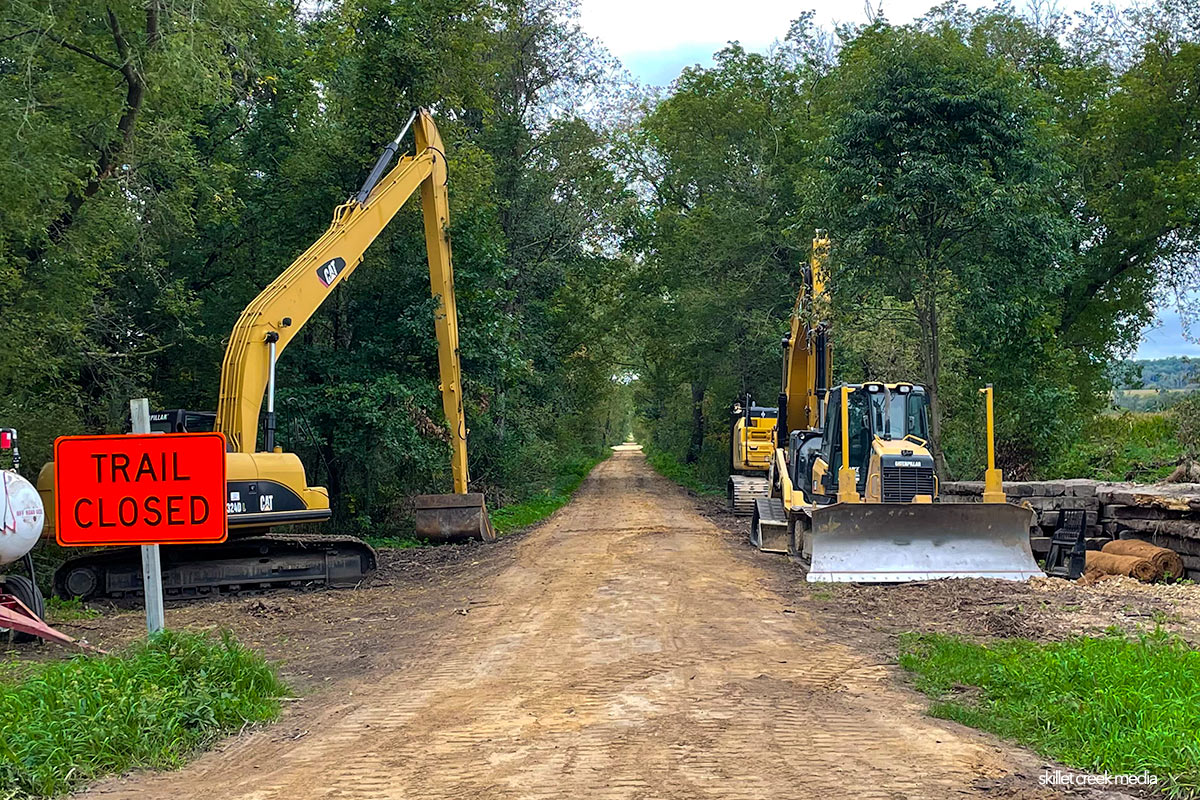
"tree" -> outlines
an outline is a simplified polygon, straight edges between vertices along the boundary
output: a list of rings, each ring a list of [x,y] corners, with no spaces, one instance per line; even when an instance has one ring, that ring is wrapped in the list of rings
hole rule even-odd
[[[154,356],[180,344],[198,306],[169,265],[171,242],[191,236],[200,217],[230,214],[226,141],[261,88],[258,59],[292,31],[286,5],[266,0],[210,0],[185,5],[154,2],[12,3],[0,20],[0,140],[7,144],[0,165],[0,333],[8,344],[0,361],[0,414],[22,426],[33,463],[48,455],[53,437],[61,433],[119,428],[129,396],[146,392]]]
[[[642,402],[659,421],[652,444],[679,451],[689,463],[705,459],[705,469],[715,474],[726,468],[724,447],[705,447],[708,439],[719,445],[725,434],[726,411],[733,399],[749,391],[762,402],[773,403],[779,387],[779,341],[799,283],[812,231],[797,231],[794,213],[797,203],[785,166],[804,157],[802,79],[785,57],[765,57],[732,45],[719,53],[713,69],[686,69],[675,84],[673,95],[653,107],[626,144],[625,155],[630,171],[648,198],[645,215],[627,243],[640,263],[627,293],[640,341]],[[673,422],[677,405],[686,418],[679,428]]]
[[[915,329],[921,382],[929,389],[932,445],[942,474],[947,474],[942,438],[948,391],[969,392],[970,387],[948,385],[946,366],[961,374],[968,363],[1011,356],[1016,347],[1042,352],[1038,322],[1072,278],[1063,261],[1064,226],[1055,209],[1054,188],[1059,170],[1052,143],[1043,132],[1038,100],[1009,66],[970,49],[956,37],[876,24],[843,49],[827,97],[829,134],[824,148],[827,166],[812,182],[812,196],[827,220],[835,246],[832,280],[835,306],[869,327],[872,309],[889,305],[893,315],[906,308]]]

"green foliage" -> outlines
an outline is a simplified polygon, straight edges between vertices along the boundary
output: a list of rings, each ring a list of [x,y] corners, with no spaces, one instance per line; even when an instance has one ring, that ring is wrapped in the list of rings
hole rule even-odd
[[[156,407],[214,408],[225,342],[240,310],[325,230],[337,205],[353,192],[415,106],[433,107],[446,149],[473,486],[497,506],[537,494],[555,480],[544,452],[574,457],[619,440],[628,390],[613,380],[624,345],[613,322],[624,261],[612,248],[631,196],[609,166],[610,135],[587,103],[621,93],[605,54],[577,28],[570,0],[419,0],[346,0],[312,9],[274,0],[203,0],[192,5],[78,2],[57,6],[19,4],[0,18],[1,134],[13,147],[0,156],[0,335],[12,343],[0,359],[0,418],[21,429],[28,469],[37,471],[58,434],[123,429],[130,397],[149,396]],[[409,531],[408,497],[449,486],[449,435],[442,416],[423,227],[415,198],[368,250],[361,268],[316,313],[279,363],[280,444],[302,456],[312,485],[328,485],[340,529],[402,538]]]
[[[646,453],[647,461],[661,475],[700,495],[711,496],[723,496],[726,492],[724,480],[713,477],[702,477],[700,465],[683,463],[668,451],[649,448]]]
[[[1049,463],[1039,476],[1046,479],[1083,477],[1106,481],[1154,482],[1166,478],[1180,462],[1185,452],[1181,442],[1179,419],[1172,413],[1147,413],[1125,412],[1118,414],[1097,416],[1083,427],[1077,440]]]
[[[0,793],[17,798],[59,795],[88,780],[134,768],[177,768],[196,750],[212,742],[217,736],[276,718],[286,689],[263,659],[226,635],[217,641],[204,636],[167,631],[131,649],[127,654],[76,658],[43,664],[10,678],[0,675]]]
[[[1200,654],[1179,639],[1158,631],[1132,640],[1115,634],[1100,638],[1079,638],[1045,645],[1023,640],[1008,640],[982,645],[947,636],[907,634],[901,639],[900,666],[914,674],[918,688],[935,699],[930,713],[1015,740],[1069,766],[1095,772],[1136,775],[1148,769],[1173,796],[1200,796],[1200,749],[1196,747],[1194,711],[1200,701]]]
[[[1117,388],[1126,389],[1186,389],[1195,388],[1200,377],[1200,367],[1194,359],[1185,356],[1156,359],[1130,360],[1122,363],[1120,373],[1115,381]]]
[[[85,606],[80,598],[73,598],[66,600],[56,596],[48,596],[45,601],[47,617],[51,623],[55,623],[94,618],[102,614],[99,610]]]
[[[952,36],[878,24],[864,31],[842,50],[830,90],[824,94],[830,131],[824,148],[829,167],[812,179],[812,215],[824,214],[834,245],[831,284],[841,327],[872,332],[884,306],[889,317],[907,319],[917,335],[899,340],[917,356],[918,378],[930,391],[930,430],[935,451],[942,449],[942,419],[947,412],[974,423],[977,388],[991,381],[1008,407],[1024,406],[1032,399],[1024,389],[1047,361],[1055,304],[1071,274],[1052,266],[1062,258],[1066,227],[1051,197],[1061,171],[1038,98],[1014,68]],[[879,377],[853,374],[859,380]]]
[[[1200,391],[1192,391],[1186,395],[1178,402],[1173,405],[1170,413],[1177,431],[1177,440],[1182,449],[1184,457],[1192,461],[1200,460]]]
[[[787,166],[808,156],[799,76],[789,67],[791,48],[765,57],[733,45],[718,53],[714,69],[688,68],[675,83],[672,95],[656,105],[630,137],[627,156],[634,179],[645,186],[650,200],[627,244],[646,256],[630,274],[626,305],[643,364],[638,366],[637,406],[644,423],[642,441],[652,449],[668,451],[712,475],[724,469],[727,411],[734,398],[750,392],[761,403],[773,404],[777,390],[779,341],[797,291],[811,233],[798,228],[789,214],[798,204]]]
[[[914,379],[932,388],[935,439],[943,446],[946,477],[976,477],[983,469],[982,409],[976,389],[996,385],[998,463],[1011,478],[1029,477],[1059,457],[1090,418],[1108,407],[1114,364],[1131,351],[1162,295],[1199,286],[1200,183],[1194,179],[1200,140],[1194,125],[1199,44],[1194,26],[1178,5],[1164,1],[1110,14],[1025,16],[1004,5],[972,11],[950,3],[908,26],[877,23],[822,33],[803,16],[779,49],[765,56],[729,47],[706,69],[688,68],[630,136],[627,161],[648,202],[626,243],[638,260],[632,275],[632,323],[639,334],[638,409],[652,444],[713,475],[723,469],[727,408],[743,392],[775,406],[779,351],[814,227],[829,229],[833,246],[835,380]]]
[[[559,476],[554,486],[526,500],[496,509],[492,513],[492,520],[498,536],[530,526],[547,518],[560,508],[568,503],[575,492],[594,467],[604,459],[601,457],[580,457],[563,462],[559,468]]]
[[[1136,412],[1162,412],[1172,408],[1190,395],[1194,393],[1194,390],[1175,389],[1160,389],[1114,389],[1112,397],[1112,403],[1115,408]]]

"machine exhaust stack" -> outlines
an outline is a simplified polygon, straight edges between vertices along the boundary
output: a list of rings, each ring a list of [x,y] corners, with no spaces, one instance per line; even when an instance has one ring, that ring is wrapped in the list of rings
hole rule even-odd
[[[857,489],[858,476],[856,472],[850,465],[849,406],[849,388],[844,385],[841,389],[841,402],[840,406],[841,420],[841,443],[842,463],[839,468],[838,477],[838,493],[837,498],[839,503],[855,504],[861,502]]]

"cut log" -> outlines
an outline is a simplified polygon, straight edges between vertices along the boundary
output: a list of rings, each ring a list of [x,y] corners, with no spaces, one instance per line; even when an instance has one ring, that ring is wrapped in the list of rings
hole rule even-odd
[[[1100,486],[1097,493],[1102,503],[1109,504],[1153,508],[1178,512],[1200,511],[1200,485],[1192,484],[1157,485],[1119,484],[1106,484]]]
[[[1126,556],[1090,550],[1086,554],[1086,572],[1113,575],[1122,575],[1130,577],[1142,582],[1154,582],[1160,574],[1151,560],[1134,556]]]
[[[1181,557],[1170,549],[1156,546],[1148,542],[1136,539],[1124,539],[1112,541],[1104,546],[1102,552],[1148,559],[1157,569],[1160,578],[1181,578],[1184,574],[1184,566]]]

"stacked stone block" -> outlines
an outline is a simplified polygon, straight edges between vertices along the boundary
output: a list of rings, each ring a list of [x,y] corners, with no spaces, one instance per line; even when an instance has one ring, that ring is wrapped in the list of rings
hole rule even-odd
[[[1071,509],[1084,510],[1086,518],[1085,534],[1089,548],[1097,549],[1114,538],[1139,539],[1172,549],[1181,556],[1188,573],[1185,577],[1200,580],[1200,484],[1166,484],[1150,485],[1100,482],[1084,479],[1005,483],[1004,488],[1010,502],[1029,504],[1037,514],[1037,526],[1031,533],[1031,544],[1036,556],[1043,556],[1048,549],[1050,537],[1059,524],[1063,510]],[[940,502],[980,502],[983,490],[982,481],[944,482],[940,488]]]

